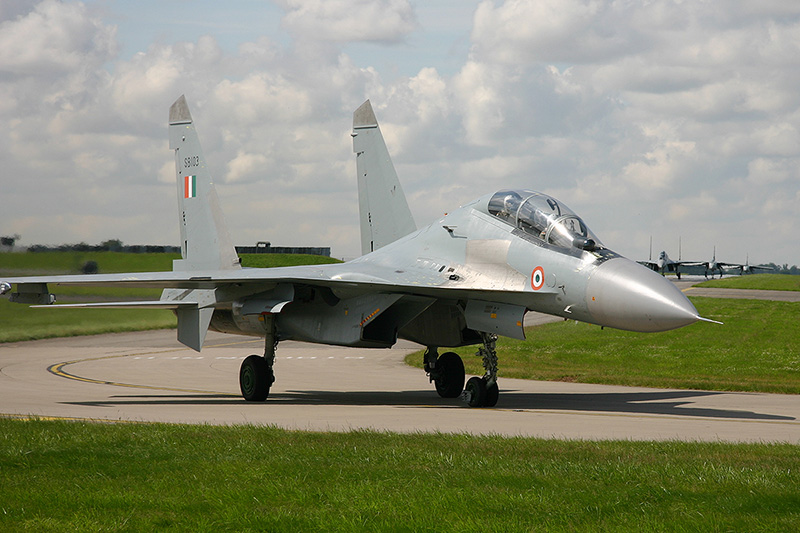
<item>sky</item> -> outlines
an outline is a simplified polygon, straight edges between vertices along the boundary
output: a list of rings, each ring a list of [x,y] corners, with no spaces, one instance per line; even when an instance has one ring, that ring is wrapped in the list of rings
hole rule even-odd
[[[632,259],[646,259],[662,250],[686,260],[720,261],[800,265],[800,3],[777,0],[507,0],[350,0],[114,1],[0,0],[0,235],[20,235],[19,244],[97,243],[116,238],[127,244],[179,244],[173,156],[167,138],[168,108],[185,93],[236,245],[268,241],[277,246],[331,246],[333,257],[354,258],[360,250],[355,162],[351,141],[352,111],[370,98],[418,227],[480,196],[505,188],[526,188],[551,194],[577,212],[606,246]]]

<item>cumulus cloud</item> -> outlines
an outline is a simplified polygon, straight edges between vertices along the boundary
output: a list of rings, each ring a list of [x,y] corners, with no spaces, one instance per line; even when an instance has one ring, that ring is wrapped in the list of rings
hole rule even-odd
[[[117,48],[115,27],[105,25],[97,18],[90,15],[82,3],[63,3],[56,0],[46,0],[34,6],[31,11],[20,13],[15,16],[10,12],[2,12],[4,19],[0,24],[0,69],[5,75],[53,77],[101,64],[116,55]]]
[[[0,150],[5,176],[16,176],[12,186],[5,186],[0,232],[21,234],[26,242],[121,239],[126,242],[174,242],[174,195],[172,156],[166,145],[166,111],[173,100],[186,93],[235,239],[242,243],[269,240],[277,244],[331,245],[339,255],[353,255],[359,249],[355,175],[349,131],[352,110],[370,97],[417,220],[421,225],[459,204],[501,187],[529,187],[554,194],[580,213],[605,243],[634,258],[646,253],[650,235],[658,248],[674,244],[683,233],[683,255],[710,254],[710,239],[744,247],[767,262],[775,250],[800,249],[799,238],[786,228],[798,227],[800,148],[800,7],[791,2],[731,0],[723,10],[714,2],[624,2],[608,0],[482,0],[461,35],[470,39],[469,53],[440,68],[437,55],[422,55],[413,47],[423,32],[435,32],[441,21],[422,21],[409,0],[281,0],[283,35],[268,34],[227,47],[212,30],[182,41],[159,39],[120,58],[119,29],[90,2],[5,2],[0,7]],[[416,68],[400,74],[352,55],[353,42],[378,54],[388,44],[407,52]],[[760,230],[769,211],[770,233]],[[782,262],[800,263],[787,252]]]
[[[339,42],[351,42],[366,41],[386,43],[395,43],[403,40],[416,27],[416,18],[408,0],[281,0],[278,2],[288,11],[281,24],[300,38],[304,39]]]
[[[647,42],[634,26],[618,24],[620,17],[619,10],[633,7],[627,5],[623,8],[612,3],[599,0],[510,0],[500,4],[488,0],[480,3],[476,11],[472,37],[476,54],[485,60],[509,64],[517,64],[521,62],[574,62],[581,63],[626,53],[634,46],[640,48],[647,46]]]

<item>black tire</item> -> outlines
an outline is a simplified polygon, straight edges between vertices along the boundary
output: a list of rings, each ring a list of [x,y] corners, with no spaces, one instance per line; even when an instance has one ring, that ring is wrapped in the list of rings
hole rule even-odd
[[[486,383],[482,378],[476,377],[472,377],[467,382],[465,390],[470,393],[470,399],[468,403],[469,407],[482,407],[486,405],[487,388]]]
[[[258,402],[262,402],[266,400],[269,394],[270,388],[274,380],[272,373],[266,361],[262,356],[254,355],[250,355],[241,363],[239,380],[240,382],[240,388],[243,398],[248,401]]]
[[[463,362],[460,356],[453,352],[447,352],[438,357],[436,364],[437,377],[434,381],[437,392],[442,398],[457,398],[461,393],[464,387],[465,373]]]
[[[496,383],[486,388],[486,397],[484,407],[495,407],[499,398],[499,389],[497,383]]]

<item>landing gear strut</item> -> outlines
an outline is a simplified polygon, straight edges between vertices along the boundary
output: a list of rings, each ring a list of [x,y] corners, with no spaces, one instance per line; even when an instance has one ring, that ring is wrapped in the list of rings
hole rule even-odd
[[[263,356],[255,355],[248,356],[242,363],[239,376],[240,388],[243,398],[248,401],[262,402],[267,399],[271,387],[275,380],[273,369],[278,342],[274,322],[271,318],[265,317],[267,321],[267,332],[265,336],[265,352]]]
[[[457,354],[453,352],[447,352],[439,356],[436,347],[428,347],[425,352],[424,357],[424,367],[429,376],[431,381],[435,383],[436,390],[439,395],[444,398],[458,398],[464,387],[465,372],[463,362]]]
[[[462,396],[463,400],[471,407],[494,407],[498,401],[499,395],[499,389],[497,383],[497,365],[498,361],[497,357],[496,346],[497,335],[488,333],[480,332],[483,342],[483,346],[479,348],[478,355],[482,356],[485,373],[483,377],[472,377],[467,383]]]

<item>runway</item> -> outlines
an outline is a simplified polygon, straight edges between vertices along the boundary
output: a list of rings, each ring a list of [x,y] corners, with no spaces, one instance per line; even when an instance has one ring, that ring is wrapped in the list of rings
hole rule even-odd
[[[210,333],[202,353],[192,351],[176,342],[174,330],[166,330],[0,344],[0,415],[52,417],[112,421],[272,425],[289,429],[346,431],[359,428],[403,432],[437,432],[580,439],[670,440],[800,443],[800,397],[785,395],[654,389],[506,379],[500,379],[501,397],[495,409],[471,409],[458,400],[440,399],[422,371],[403,364],[403,356],[419,347],[405,342],[390,350],[351,349],[290,342],[280,343],[276,365],[277,380],[266,403],[246,403],[238,393],[238,369],[244,356],[262,351],[262,340]]]

